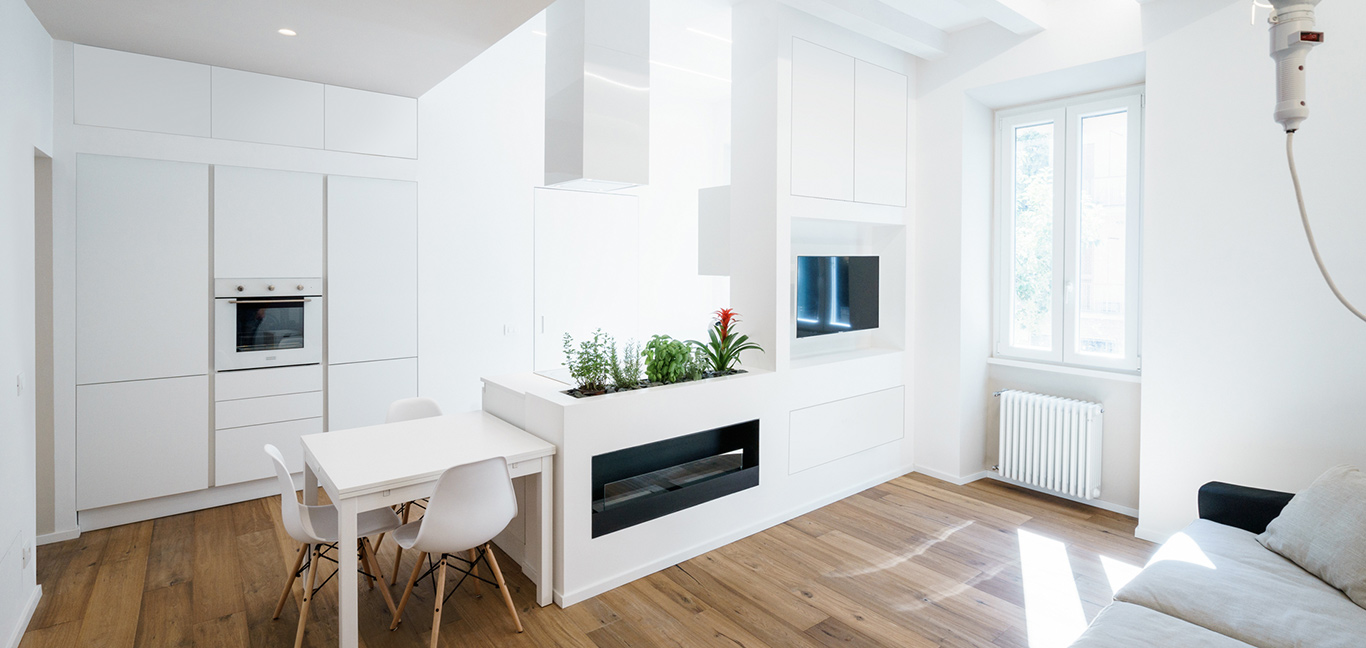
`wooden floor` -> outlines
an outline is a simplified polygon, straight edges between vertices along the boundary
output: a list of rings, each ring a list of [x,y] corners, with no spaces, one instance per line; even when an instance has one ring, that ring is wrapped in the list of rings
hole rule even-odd
[[[1065,545],[1066,559],[1087,622],[1108,602],[1112,594],[1100,556],[1140,566],[1156,547],[1133,537],[1134,519],[986,480],[960,487],[913,473],[566,609],[533,606],[533,587],[510,559],[500,559],[527,632],[515,634],[502,602],[485,587],[483,598],[473,598],[466,584],[442,610],[442,646],[715,647],[1028,646],[1020,536],[1051,538]],[[299,584],[279,621],[269,619],[296,551],[281,525],[278,498],[270,498],[83,534],[79,539],[39,548],[38,578],[45,592],[20,648],[221,647],[292,646],[301,590]],[[389,617],[379,591],[360,586],[361,644],[372,648],[428,645],[434,592],[430,585],[417,589],[397,632],[387,631]],[[337,592],[334,579],[314,600],[305,645],[336,646]],[[380,551],[386,575],[392,569],[394,545],[387,539]],[[405,553],[400,580],[408,575],[415,557]]]

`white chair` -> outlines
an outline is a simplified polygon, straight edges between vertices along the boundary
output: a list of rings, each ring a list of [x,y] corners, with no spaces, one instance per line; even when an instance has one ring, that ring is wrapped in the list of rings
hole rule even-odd
[[[391,423],[403,421],[441,416],[442,412],[438,404],[433,399],[422,397],[414,397],[397,400],[391,403],[387,412],[386,423]],[[409,524],[411,511],[414,506],[425,508],[423,504],[416,502],[407,502],[397,507],[396,512],[402,515],[402,524]],[[400,546],[396,549],[390,584],[395,584],[404,548]],[[375,544],[377,548],[383,541],[385,536],[381,535]]]
[[[337,510],[332,506],[311,506],[300,503],[296,496],[296,488],[279,449],[267,443],[263,449],[274,461],[281,492],[281,512],[286,531],[301,547],[272,619],[278,619],[295,581],[304,570],[308,572],[296,635],[295,648],[302,646],[309,607],[316,590],[317,565],[328,549],[332,549],[339,540]],[[377,579],[380,583],[381,592],[391,612],[397,612],[390,593],[378,566],[378,560],[371,561],[374,551],[367,536],[396,530],[401,524],[397,515],[388,507],[360,513],[357,520],[357,533],[361,566],[370,572],[362,571],[372,590]]]
[[[500,590],[519,634],[523,628],[490,543],[517,514],[517,502],[504,457],[495,458],[449,468],[440,476],[423,518],[399,528],[391,534],[399,546],[421,552],[391,623],[391,630],[396,629],[428,555],[439,556],[439,560],[421,578],[436,572],[436,596],[430,647],[437,648],[442,606],[448,595],[444,592],[447,566],[463,574],[455,589],[468,577],[473,576],[479,582],[476,566],[481,559],[489,566],[496,580],[495,586]],[[475,553],[468,560],[455,555],[467,551]]]

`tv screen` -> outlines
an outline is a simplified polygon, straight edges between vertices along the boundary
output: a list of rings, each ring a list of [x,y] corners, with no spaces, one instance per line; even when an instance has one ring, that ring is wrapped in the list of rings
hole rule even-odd
[[[877,328],[879,313],[879,258],[875,256],[798,256],[797,265],[796,333],[797,338]]]

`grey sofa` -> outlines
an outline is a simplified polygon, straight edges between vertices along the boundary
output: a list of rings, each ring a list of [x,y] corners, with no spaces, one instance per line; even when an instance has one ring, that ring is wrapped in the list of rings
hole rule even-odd
[[[1072,646],[1078,648],[1161,646],[1203,648],[1366,647],[1366,611],[1342,592],[1258,542],[1257,537],[1289,502],[1292,495],[1214,482],[1200,489],[1200,518],[1163,545],[1139,574],[1115,594],[1113,603],[1104,609]]]

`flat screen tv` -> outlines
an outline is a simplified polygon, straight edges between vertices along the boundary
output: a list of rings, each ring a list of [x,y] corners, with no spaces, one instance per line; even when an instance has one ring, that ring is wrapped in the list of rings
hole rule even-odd
[[[875,256],[798,256],[797,261],[796,333],[798,338],[878,328],[879,318],[879,258]]]

